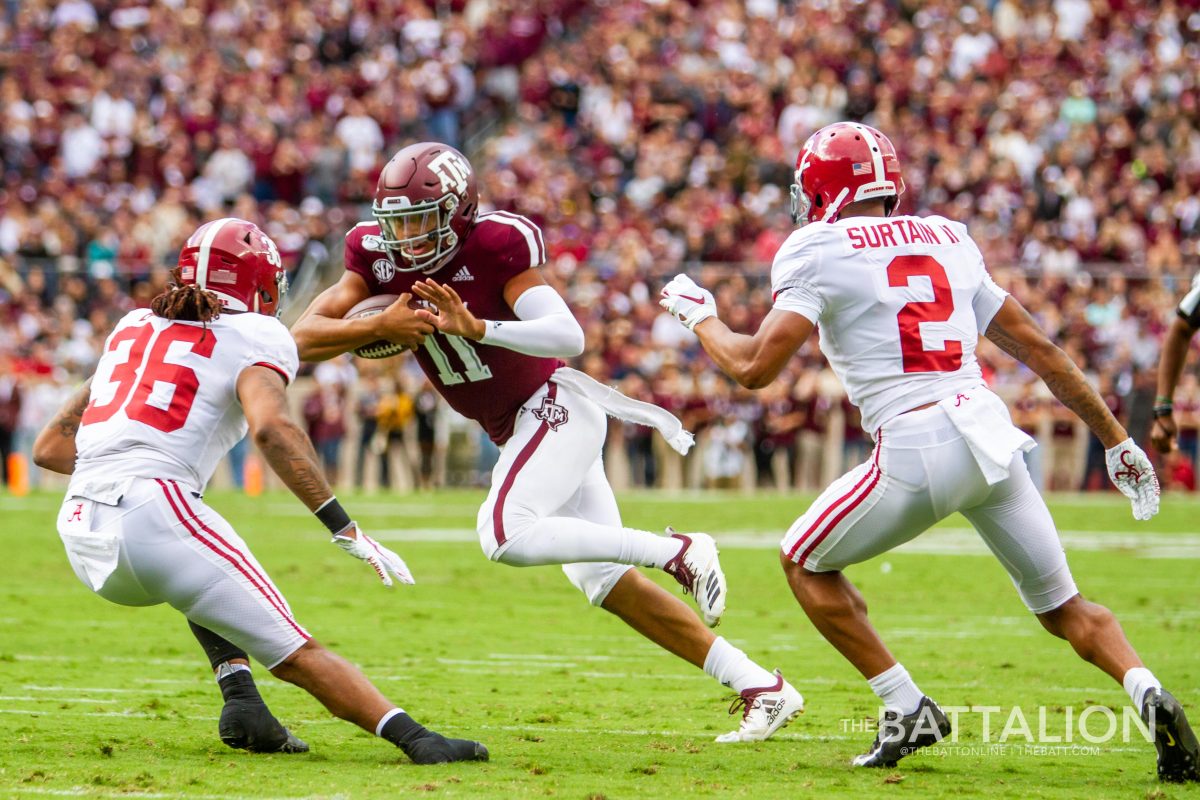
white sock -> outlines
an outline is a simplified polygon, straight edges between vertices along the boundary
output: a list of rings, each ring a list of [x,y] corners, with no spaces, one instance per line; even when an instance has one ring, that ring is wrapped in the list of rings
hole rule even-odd
[[[610,562],[640,566],[661,568],[678,554],[682,543],[677,539],[634,529],[603,525],[572,517],[550,517],[541,519],[528,527],[508,547],[499,560],[503,563],[516,566],[532,566],[589,562]]]
[[[1161,689],[1162,685],[1149,669],[1142,667],[1136,667],[1128,670],[1123,679],[1123,687],[1130,696],[1135,707],[1140,711],[1147,691],[1153,688]]]
[[[729,643],[722,637],[716,637],[704,661],[704,671],[724,685],[740,693],[746,689],[773,686],[777,680],[776,676],[755,663],[742,651]]]
[[[869,685],[887,708],[897,710],[904,715],[911,714],[917,710],[923,695],[902,664],[898,663],[884,672],[868,680]]]

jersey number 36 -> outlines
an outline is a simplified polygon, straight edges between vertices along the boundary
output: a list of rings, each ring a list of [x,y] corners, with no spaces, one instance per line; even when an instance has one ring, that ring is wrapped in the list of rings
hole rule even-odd
[[[199,380],[193,369],[177,364],[166,363],[165,358],[172,343],[179,342],[190,344],[192,354],[206,358],[210,358],[216,345],[216,336],[212,330],[177,324],[165,327],[155,339],[153,325],[147,324],[122,329],[113,336],[108,345],[109,352],[116,351],[121,343],[132,340],[127,359],[114,367],[110,376],[110,384],[117,384],[111,399],[100,405],[93,399],[82,414],[81,425],[106,422],[124,406],[126,416],[131,420],[143,423],[168,434],[184,426],[199,387]],[[150,405],[148,401],[157,382],[174,385],[174,392],[166,408]],[[153,338],[154,344],[144,366],[145,351]]]

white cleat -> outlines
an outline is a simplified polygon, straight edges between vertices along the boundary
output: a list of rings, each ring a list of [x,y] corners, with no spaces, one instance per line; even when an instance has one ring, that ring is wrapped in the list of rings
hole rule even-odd
[[[705,533],[678,534],[668,527],[667,534],[682,541],[681,551],[662,568],[678,581],[686,593],[692,594],[695,598],[703,621],[711,628],[718,625],[726,607],[727,583],[719,562],[715,540]]]
[[[789,683],[785,681],[780,672],[776,670],[777,681],[773,686],[745,689],[730,707],[730,714],[735,713],[740,707],[743,711],[743,718],[739,729],[716,737],[715,741],[719,743],[753,742],[766,740],[788,724],[805,709],[802,695]]]

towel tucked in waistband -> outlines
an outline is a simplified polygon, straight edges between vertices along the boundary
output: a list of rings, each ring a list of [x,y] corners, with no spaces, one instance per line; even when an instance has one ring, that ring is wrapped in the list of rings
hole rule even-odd
[[[980,386],[943,400],[937,404],[944,410],[951,422],[963,437],[989,485],[993,485],[1008,478],[1013,455],[1018,451],[1027,452],[1036,446],[1035,440],[1014,425],[1003,401],[986,387]]]
[[[694,443],[694,435],[683,429],[682,421],[666,410],[653,404],[633,399],[577,370],[562,366],[552,374],[550,380],[596,403],[610,416],[620,420],[648,426],[657,430],[674,450],[685,456]]]

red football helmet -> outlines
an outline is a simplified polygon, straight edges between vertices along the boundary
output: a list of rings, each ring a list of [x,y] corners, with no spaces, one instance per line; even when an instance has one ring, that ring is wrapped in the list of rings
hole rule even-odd
[[[194,284],[217,295],[224,308],[233,311],[246,311],[278,316],[281,309],[281,302],[287,290],[287,279],[276,244],[252,222],[236,218],[223,218],[204,224],[189,237],[179,256],[180,281],[184,284]]]
[[[424,142],[408,146],[397,152],[384,168],[379,177],[372,208],[373,215],[380,225],[383,243],[392,254],[398,270],[404,272],[417,271],[432,272],[442,267],[459,249],[475,223],[478,207],[478,194],[475,177],[469,161],[456,149],[440,143]]]
[[[791,187],[793,221],[799,224],[816,221],[834,222],[844,207],[853,202],[877,198],[890,198],[886,213],[891,214],[905,188],[896,151],[891,141],[879,131],[869,126],[853,122],[838,122],[822,128],[810,136],[797,157],[794,183]]]

